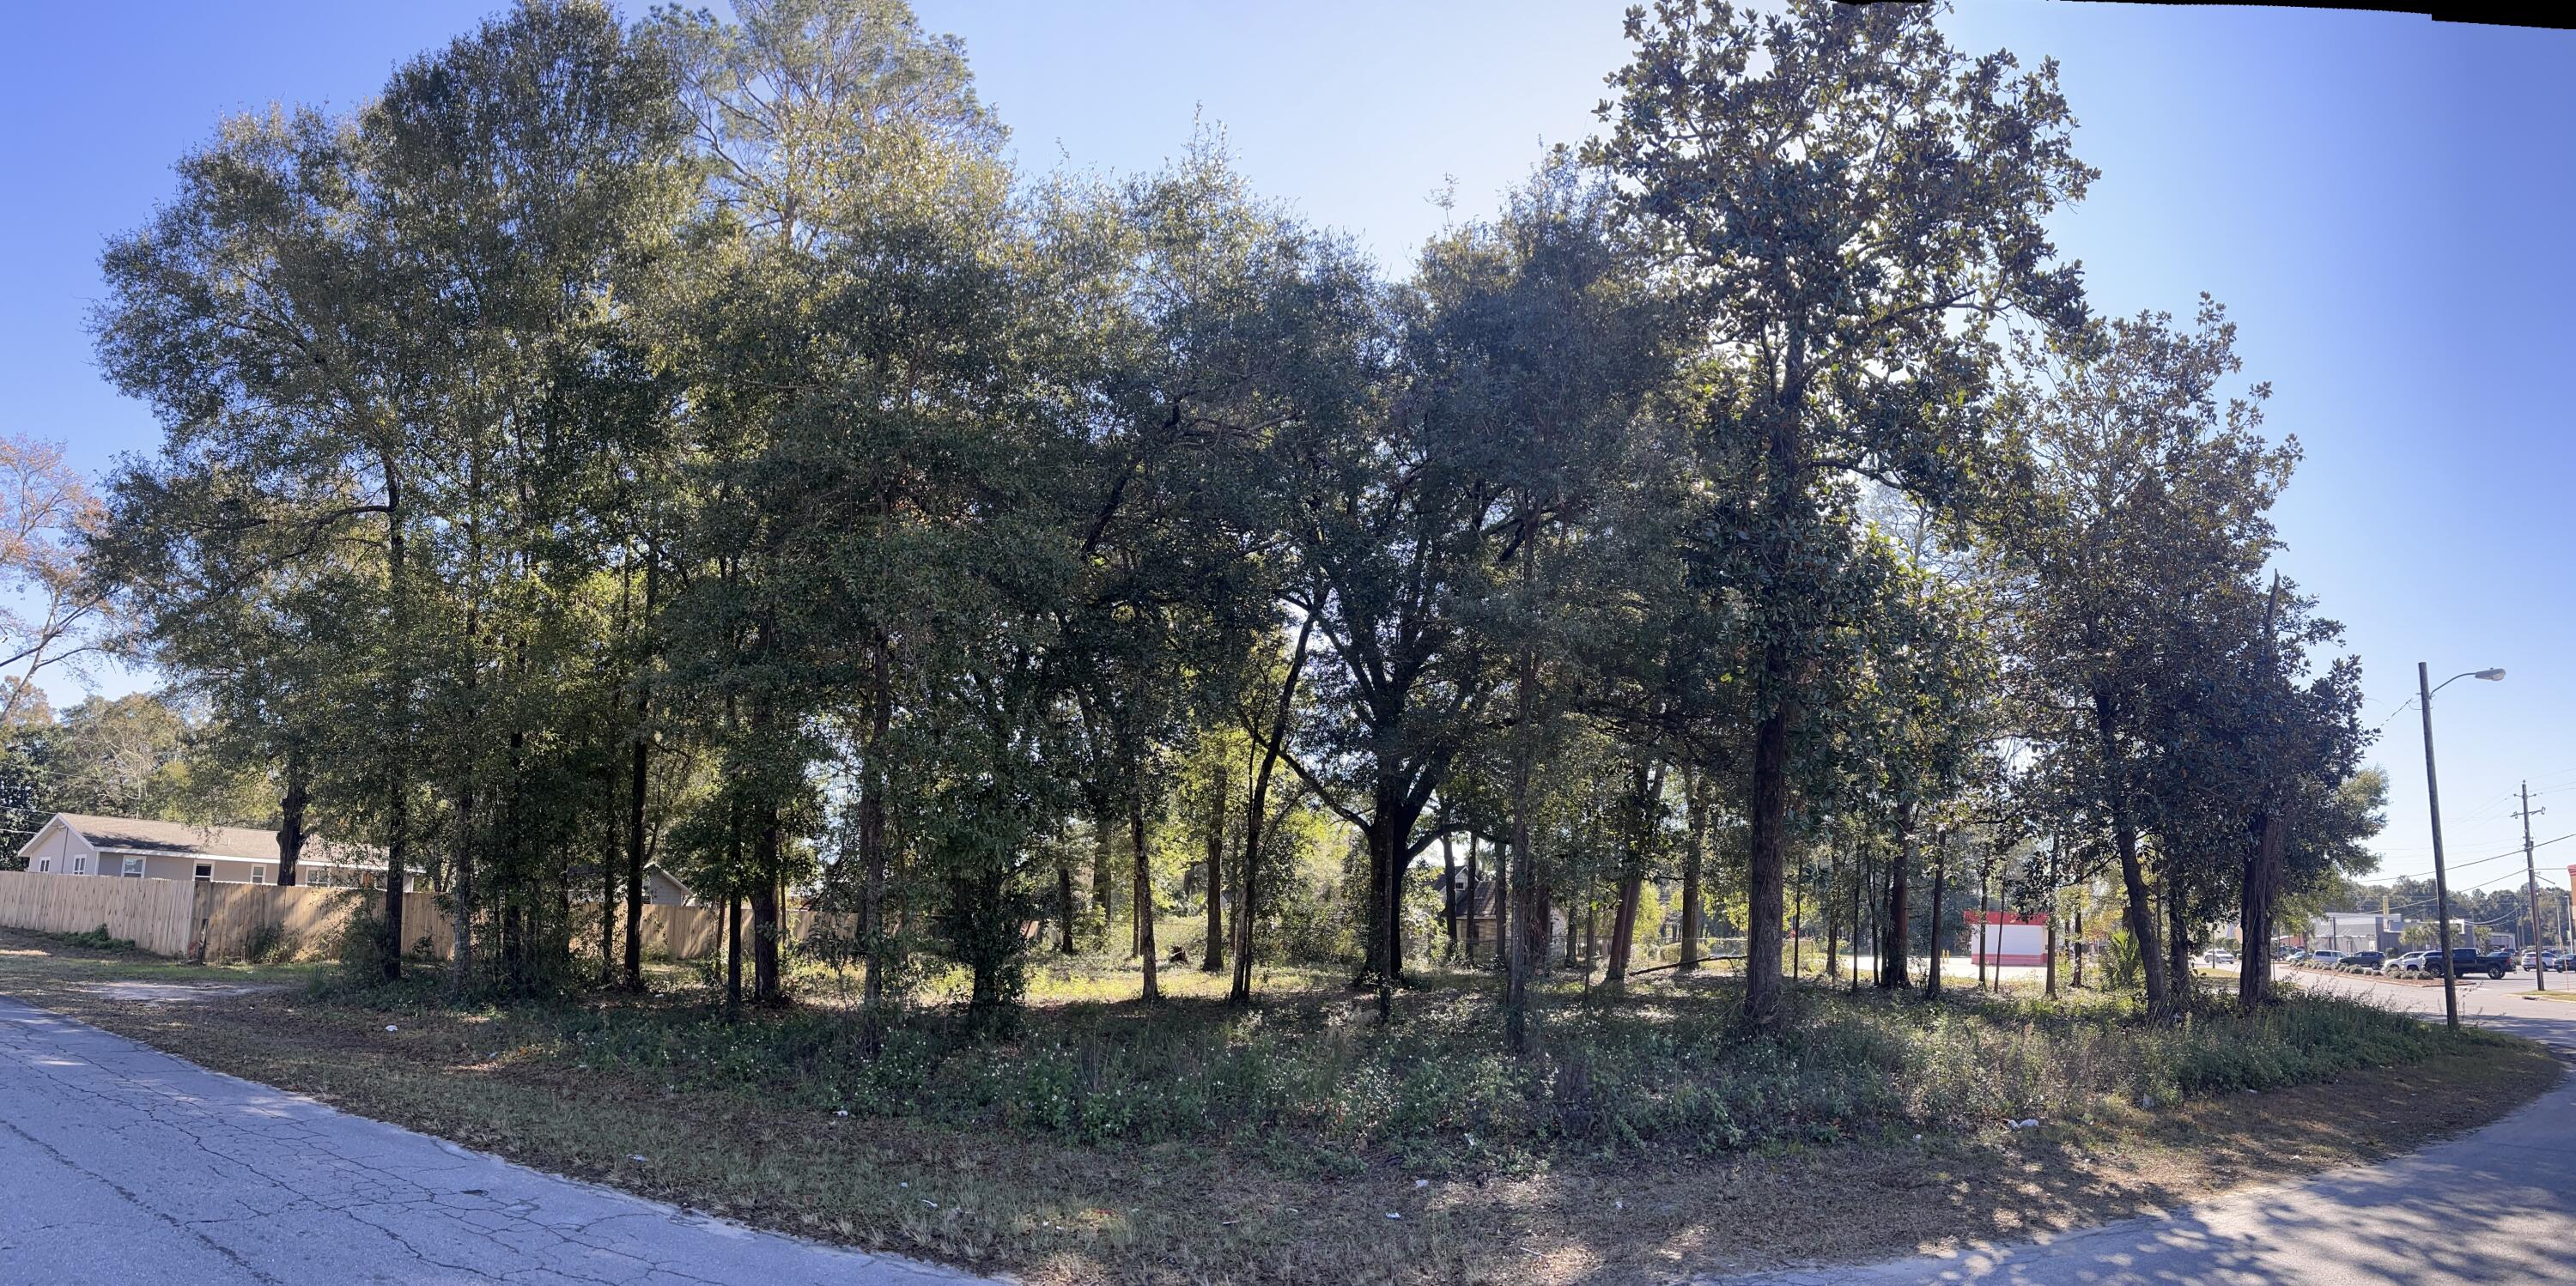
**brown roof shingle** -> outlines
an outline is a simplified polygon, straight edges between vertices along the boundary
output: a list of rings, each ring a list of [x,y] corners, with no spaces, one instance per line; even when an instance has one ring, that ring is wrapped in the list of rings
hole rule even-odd
[[[63,813],[56,816],[97,848],[274,862],[278,856],[276,831],[262,829],[199,825],[140,819]],[[307,841],[305,861],[344,865],[382,865],[382,854],[371,848],[317,839]]]

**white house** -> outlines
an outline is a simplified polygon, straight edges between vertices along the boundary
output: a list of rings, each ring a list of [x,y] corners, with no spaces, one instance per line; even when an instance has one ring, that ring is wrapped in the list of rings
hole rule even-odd
[[[204,826],[137,819],[58,813],[51,817],[20,850],[27,870],[38,873],[268,884],[276,882],[279,861],[276,832],[260,829]],[[308,838],[298,863],[298,883],[316,885],[376,884],[387,868],[377,850]]]

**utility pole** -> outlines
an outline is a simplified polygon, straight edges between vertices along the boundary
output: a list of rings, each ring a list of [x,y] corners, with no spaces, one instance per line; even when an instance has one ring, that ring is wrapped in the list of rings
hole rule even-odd
[[[2526,779],[2520,789],[2522,807],[2519,814],[2524,832],[2524,847],[2526,858],[2527,908],[2530,923],[2529,946],[2533,954],[2536,990],[2546,992],[2545,976],[2546,972],[2539,958],[2539,927],[2537,913],[2536,870],[2534,863],[2530,819],[2534,815],[2529,800],[2528,784]]]
[[[2430,706],[2431,691],[2427,663],[2419,662],[2419,711],[2421,715],[2427,772],[2428,807],[2432,833],[2439,941],[2443,963],[2442,973],[2447,1027],[2455,1033],[2458,1028],[2455,977],[2457,971],[2452,954],[2446,877],[2438,801],[2438,789]]]

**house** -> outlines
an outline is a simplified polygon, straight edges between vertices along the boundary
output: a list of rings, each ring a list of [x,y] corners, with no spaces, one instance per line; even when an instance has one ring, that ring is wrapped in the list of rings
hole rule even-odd
[[[692,906],[699,905],[689,887],[657,861],[647,862],[643,884],[645,904],[661,906]],[[601,886],[600,868],[595,863],[571,867],[566,876],[573,900],[578,903],[597,904]],[[625,881],[623,868],[613,871],[620,899],[624,896]]]
[[[64,813],[56,813],[19,849],[27,870],[38,873],[264,884],[275,884],[279,862],[276,831]],[[386,870],[380,852],[363,847],[308,837],[298,864],[298,884],[334,886],[374,885]]]

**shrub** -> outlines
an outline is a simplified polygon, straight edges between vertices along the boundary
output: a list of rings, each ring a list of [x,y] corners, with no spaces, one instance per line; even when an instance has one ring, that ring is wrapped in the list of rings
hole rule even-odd
[[[127,953],[135,953],[141,950],[136,942],[112,936],[103,923],[96,929],[63,935],[65,942],[71,945],[94,950]]]
[[[2125,930],[2117,930],[2110,935],[2104,966],[2105,984],[2108,989],[2116,991],[2134,990],[2142,985],[2144,965],[2137,941]]]
[[[342,922],[333,945],[333,957],[338,963],[341,980],[345,985],[361,989],[381,984],[390,958],[396,954],[384,918],[372,909],[353,910]]]
[[[253,930],[244,946],[243,958],[250,963],[267,963],[292,959],[301,945],[296,938],[285,931],[282,925],[272,922],[263,922]]]

